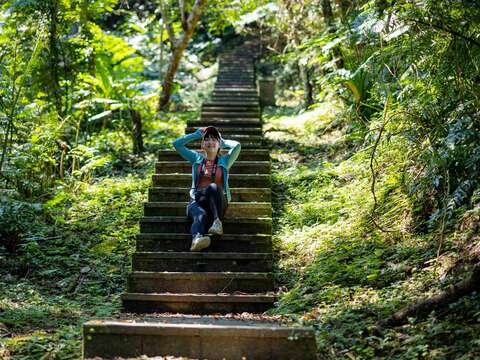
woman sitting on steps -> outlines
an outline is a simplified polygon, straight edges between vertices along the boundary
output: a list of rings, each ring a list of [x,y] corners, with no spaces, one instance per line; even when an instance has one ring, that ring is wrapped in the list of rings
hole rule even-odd
[[[218,130],[212,126],[198,129],[195,132],[176,139],[172,144],[178,153],[192,164],[192,185],[190,191],[190,201],[187,207],[187,216],[192,219],[193,223],[191,227],[192,240],[191,251],[198,251],[209,246],[211,241],[209,235],[219,235],[223,234],[222,220],[231,198],[228,184],[229,170],[234,162],[238,158],[241,148],[240,142],[232,140],[224,140]],[[185,145],[189,142],[202,139],[201,146],[206,154],[188,149]],[[223,148],[230,149],[226,155],[220,156],[219,151]]]

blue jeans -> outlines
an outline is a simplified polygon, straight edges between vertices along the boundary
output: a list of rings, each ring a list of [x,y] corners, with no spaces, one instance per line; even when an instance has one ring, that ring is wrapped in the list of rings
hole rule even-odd
[[[223,188],[212,182],[207,188],[201,189],[195,193],[195,200],[190,202],[187,207],[187,215],[193,222],[191,228],[191,234],[193,238],[198,232],[203,235],[207,233],[210,226],[215,218],[223,220],[228,204],[226,197],[223,191]]]

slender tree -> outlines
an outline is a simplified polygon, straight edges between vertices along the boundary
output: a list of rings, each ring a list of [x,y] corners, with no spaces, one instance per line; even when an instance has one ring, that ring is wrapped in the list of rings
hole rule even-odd
[[[197,24],[203,11],[205,0],[196,0],[188,17],[185,8],[185,1],[179,1],[180,11],[182,21],[183,33],[180,39],[176,39],[172,24],[169,18],[168,10],[164,5],[162,0],[160,4],[160,9],[162,18],[169,36],[172,53],[171,59],[162,84],[162,92],[160,97],[159,108],[160,111],[167,109],[171,96],[173,88],[174,80],[177,71],[184,51],[193,35]]]

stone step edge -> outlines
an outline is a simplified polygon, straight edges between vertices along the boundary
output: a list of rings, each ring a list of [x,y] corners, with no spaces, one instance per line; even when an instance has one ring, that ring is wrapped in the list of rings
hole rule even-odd
[[[271,173],[256,174],[258,173],[244,174],[246,173],[239,174],[231,173],[233,174],[229,174],[229,178],[239,178],[251,179],[255,177],[257,178],[255,179],[266,179],[271,177]],[[181,177],[190,177],[191,179],[191,173],[164,173],[160,174],[155,174],[151,175],[156,177],[161,176],[165,177],[166,176],[172,177],[176,176]]]
[[[265,149],[260,149],[256,150],[252,149],[248,149],[244,150],[242,148],[242,152],[243,154],[247,153],[250,154],[254,154],[261,153],[262,155],[266,155],[270,153],[270,151]],[[177,154],[179,155],[177,151],[175,150],[167,149],[163,149],[165,150],[160,150],[156,153],[161,154]]]
[[[186,201],[166,201],[164,202],[158,201],[143,202],[144,207],[154,208],[157,207],[165,207],[184,208],[190,203]],[[230,202],[228,207],[233,206],[236,208],[271,208],[272,206],[271,202]]]
[[[243,193],[258,192],[270,192],[271,188],[268,187],[264,188],[243,188],[236,187],[230,189],[231,192]],[[153,186],[148,188],[150,190],[156,191],[175,192],[181,192],[188,191],[191,189],[188,187],[157,187]]]
[[[141,233],[136,235],[136,240],[159,240],[159,241],[167,239],[168,240],[177,240],[181,241],[186,240],[191,240],[192,235],[189,233]],[[226,234],[222,235],[222,241],[257,241],[262,240],[268,242],[271,240],[272,235],[268,234]]]
[[[305,327],[291,327],[276,325],[266,322],[264,326],[257,325],[253,326],[245,325],[229,325],[195,324],[188,323],[180,324],[170,324],[163,322],[136,322],[132,320],[115,321],[109,320],[91,320],[83,324],[84,335],[95,334],[141,335],[177,336],[211,336],[253,337],[270,338],[283,338],[293,336],[297,338],[313,338],[314,334],[313,330]]]
[[[242,161],[236,161],[235,160],[234,165],[242,166],[261,165],[270,165],[272,161],[256,160],[244,160]],[[173,160],[169,161],[161,160],[156,160],[154,165],[159,165],[172,164],[172,167],[175,166],[188,164],[191,165],[189,161],[185,160]]]
[[[160,222],[164,221],[173,222],[192,222],[189,218],[185,216],[145,216],[140,219],[140,222],[148,223],[149,222]],[[271,222],[273,218],[269,217],[265,217],[261,216],[259,217],[226,217],[223,222],[228,223],[232,222],[236,223],[243,222],[243,223],[248,222],[254,223],[263,222]]]
[[[133,256],[141,258],[175,259],[199,260],[202,259],[210,260],[221,259],[227,259],[236,260],[245,259],[272,260],[272,253],[250,253],[228,252],[160,252],[144,252],[146,251],[138,252],[138,251],[133,254]]]
[[[187,302],[191,303],[200,302],[220,302],[231,303],[238,302],[236,303],[245,302],[258,303],[265,302],[270,303],[275,302],[278,298],[277,296],[263,293],[255,294],[222,294],[200,293],[191,293],[193,294],[186,293],[182,294],[170,293],[128,293],[128,292],[121,295],[121,301],[143,301],[166,302]]]
[[[165,278],[171,280],[188,280],[192,281],[200,279],[200,280],[225,279],[238,279],[261,280],[268,280],[273,279],[273,273],[269,272],[220,272],[179,272],[155,271],[133,271],[129,273],[129,277],[138,279],[141,278],[146,279]]]

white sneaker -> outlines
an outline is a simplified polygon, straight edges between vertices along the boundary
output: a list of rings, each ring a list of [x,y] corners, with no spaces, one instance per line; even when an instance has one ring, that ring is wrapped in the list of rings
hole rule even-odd
[[[193,239],[192,242],[191,246],[190,251],[199,251],[209,246],[211,241],[210,237],[206,235],[202,235],[198,233]]]
[[[212,225],[208,231],[208,234],[215,235],[222,235],[223,233],[223,226],[221,220],[217,218],[218,219],[215,219]]]

